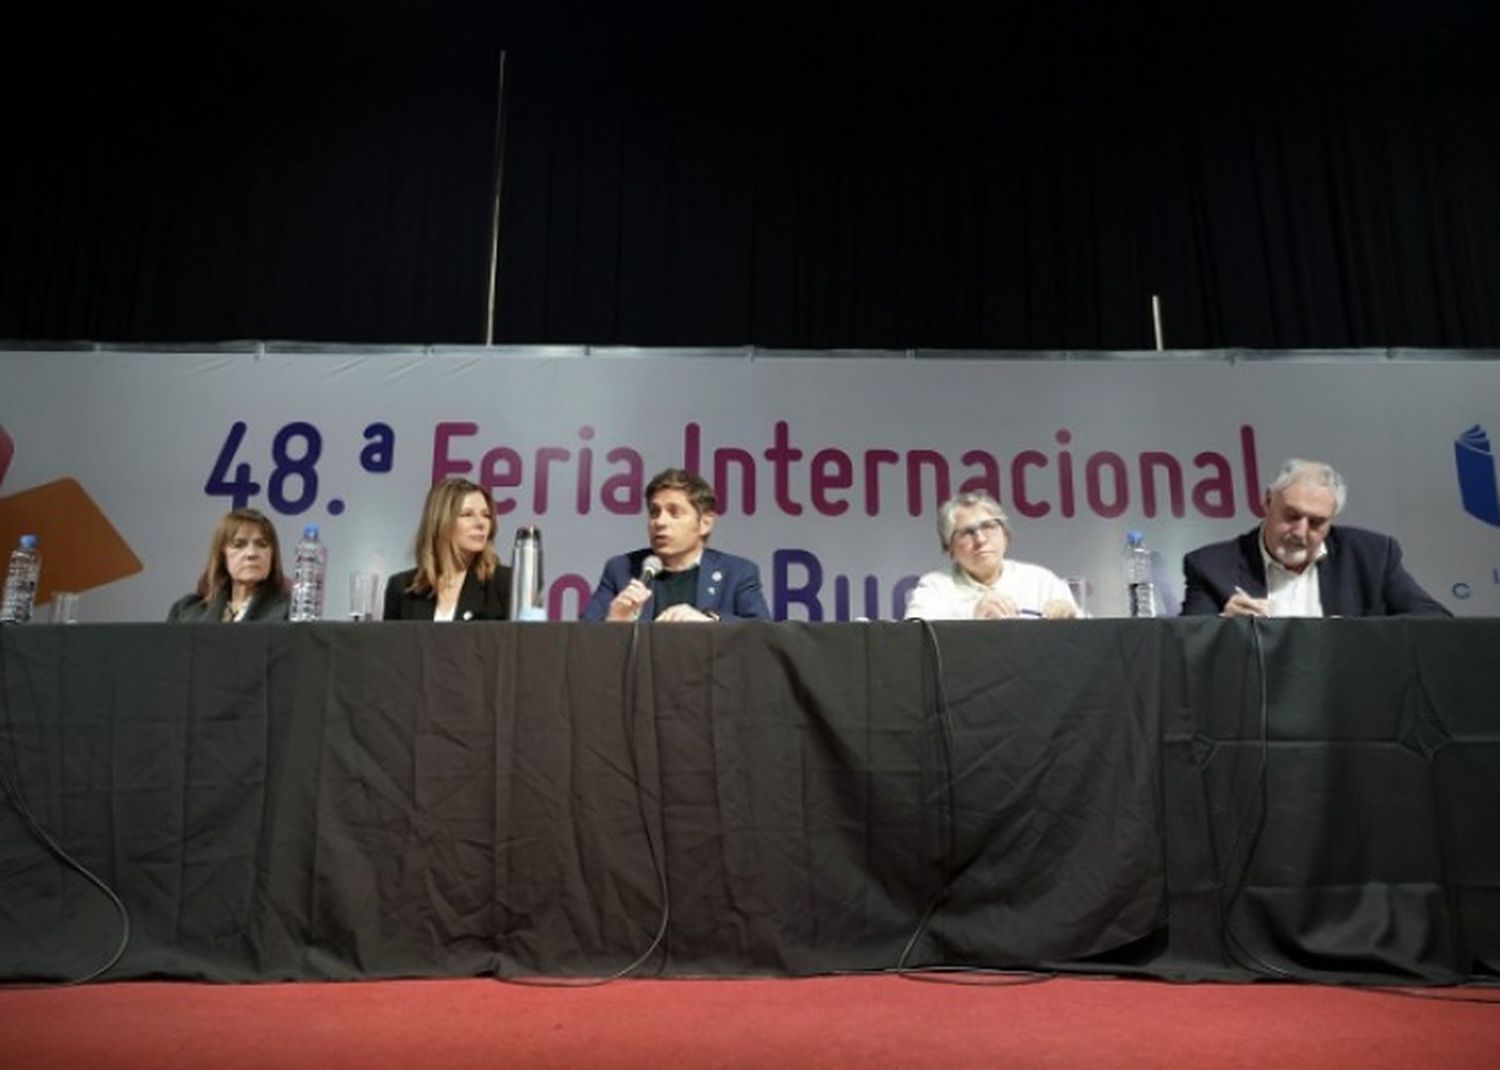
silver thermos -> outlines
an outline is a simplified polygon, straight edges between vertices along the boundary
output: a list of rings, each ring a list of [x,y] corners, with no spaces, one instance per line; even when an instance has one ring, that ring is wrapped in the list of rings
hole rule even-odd
[[[513,543],[509,614],[512,621],[538,621],[546,619],[541,533],[538,528],[531,526],[517,527]]]

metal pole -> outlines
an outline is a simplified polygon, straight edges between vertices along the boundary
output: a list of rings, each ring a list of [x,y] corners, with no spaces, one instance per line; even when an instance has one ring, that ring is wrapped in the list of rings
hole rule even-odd
[[[497,285],[505,138],[505,91],[506,51],[502,48],[499,57],[496,104],[496,118],[494,148],[494,177],[489,239],[489,257],[484,326],[484,345],[493,346]]]

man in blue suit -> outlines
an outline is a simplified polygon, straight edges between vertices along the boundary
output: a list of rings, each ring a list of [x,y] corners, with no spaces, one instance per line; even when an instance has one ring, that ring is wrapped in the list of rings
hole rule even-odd
[[[1184,558],[1185,592],[1182,615],[1306,617],[1411,615],[1450,616],[1449,611],[1428,594],[1403,567],[1401,549],[1394,538],[1358,528],[1333,525],[1333,518],[1343,509],[1347,494],[1343,478],[1329,465],[1294,458],[1286,462],[1265,494],[1265,518],[1258,528],[1235,539],[1196,549]]]
[[[717,505],[714,489],[700,477],[681,469],[668,469],[656,475],[646,487],[649,547],[611,558],[605,565],[601,579],[580,619],[631,622],[644,615],[655,621],[707,621],[723,619],[769,619],[757,566],[752,561],[709,548],[706,543],[716,519]],[[643,568],[651,557],[656,559],[654,576],[643,576]]]

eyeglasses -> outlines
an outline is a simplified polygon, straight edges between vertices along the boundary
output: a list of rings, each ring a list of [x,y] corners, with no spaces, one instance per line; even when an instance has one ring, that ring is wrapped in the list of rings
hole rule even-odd
[[[993,517],[970,525],[953,533],[953,540],[962,539],[971,544],[977,543],[979,537],[982,533],[987,539],[994,536],[997,530],[1003,527],[1002,521]]]

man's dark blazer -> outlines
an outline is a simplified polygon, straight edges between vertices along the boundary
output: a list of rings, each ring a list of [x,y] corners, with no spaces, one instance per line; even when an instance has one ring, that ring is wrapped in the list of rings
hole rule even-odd
[[[206,601],[194,592],[180,598],[169,608],[168,623],[187,623],[196,622],[221,623],[229,597],[230,590],[226,587]],[[239,623],[272,622],[289,620],[289,598],[283,591],[263,589],[256,592],[245,615]]]
[[[694,608],[715,614],[722,619],[770,619],[770,614],[763,597],[759,568],[749,560],[706,547],[700,560]],[[580,619],[586,621],[606,620],[610,603],[640,572],[641,564],[652,551],[645,548],[613,557],[606,562],[601,578]]]
[[[511,568],[502,565],[497,568],[488,581],[480,581],[472,570],[467,573],[454,611],[454,621],[489,620],[508,619],[511,578]],[[385,588],[383,620],[434,620],[437,602],[435,592],[414,593],[407,590],[416,573],[415,568],[391,576]]]
[[[1339,525],[1332,528],[1326,538],[1327,557],[1316,565],[1324,617],[1412,615],[1451,616],[1450,612],[1428,594],[1403,567],[1401,549],[1394,538],[1367,530]],[[1255,598],[1266,598],[1267,588],[1264,563],[1260,551],[1261,528],[1257,528],[1235,539],[1209,545],[1190,552],[1184,560],[1185,592],[1182,615],[1217,615],[1238,586]]]

